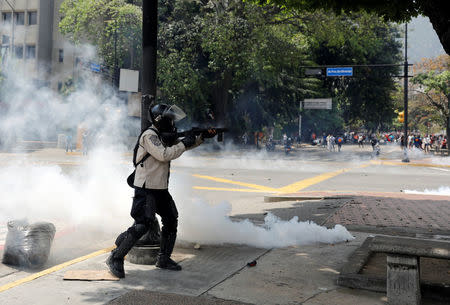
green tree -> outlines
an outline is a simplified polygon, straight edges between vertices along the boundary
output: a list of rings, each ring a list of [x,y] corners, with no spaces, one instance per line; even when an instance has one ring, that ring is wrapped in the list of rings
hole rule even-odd
[[[278,22],[280,10],[263,8],[239,1],[211,1],[205,4],[201,2],[167,1],[171,3],[165,12],[160,25],[160,56],[159,85],[164,97],[178,102],[201,107],[211,106],[220,120],[236,129],[237,134],[242,127],[251,130],[261,130],[263,126],[272,126],[276,123],[283,125],[294,124],[298,113],[298,101],[311,92],[316,92],[318,81],[304,79],[298,66],[310,63],[306,38],[290,25]]]
[[[61,5],[60,12],[63,17],[59,24],[60,32],[75,44],[88,43],[95,45],[98,49],[99,55],[112,73],[115,66],[121,67],[125,66],[134,69],[140,68],[141,62],[141,42],[142,12],[141,7],[124,0],[65,0]]]
[[[448,137],[450,134],[450,73],[448,70],[449,57],[445,57],[445,65],[442,70],[430,70],[419,73],[412,78],[411,82],[420,86],[415,91],[421,93],[424,97],[424,101],[438,112],[445,120],[445,126],[447,135]]]
[[[322,12],[311,13],[291,11],[287,13],[275,6],[261,6],[239,0],[201,0],[196,1],[176,0],[160,0],[159,10],[158,57],[157,80],[160,100],[181,105],[194,121],[202,121],[206,108],[212,108],[220,122],[232,127],[237,135],[244,130],[260,131],[265,127],[274,127],[288,131],[297,130],[298,122],[299,102],[305,98],[324,97],[333,97],[334,105],[331,111],[303,111],[304,130],[310,130],[327,132],[341,130],[344,124],[366,123],[375,126],[384,124],[394,115],[390,101],[393,70],[368,71],[367,67],[355,72],[355,77],[347,80],[306,78],[301,67],[319,64],[389,63],[397,60],[398,46],[395,42],[397,30],[376,17],[368,14],[345,14],[338,16]],[[113,44],[117,33],[121,53],[117,56],[125,63],[133,51],[122,46],[133,46],[136,68],[140,65],[140,44],[141,10],[139,5],[122,0],[66,0],[61,10],[64,15],[60,25],[64,32],[74,42],[90,41],[98,46],[100,55],[108,65],[113,66]],[[131,35],[123,35],[122,29],[127,28],[126,22],[130,22]]]
[[[297,9],[301,11],[314,11],[320,9],[331,10],[339,14],[342,12],[347,13],[353,12],[366,11],[370,13],[374,13],[389,21],[400,22],[408,21],[413,17],[420,15],[428,16],[447,54],[450,54],[450,20],[448,17],[448,2],[444,0],[436,0],[432,1],[428,0],[349,0],[251,0],[261,4],[277,5],[289,9]]]
[[[385,22],[381,18],[371,14],[364,13],[344,14],[338,16],[319,10],[312,13],[304,13],[309,40],[312,47],[313,59],[318,65],[355,65],[353,77],[328,77],[324,79],[324,85],[327,91],[332,93],[338,103],[337,107],[340,111],[346,124],[350,126],[357,126],[357,123],[363,124],[366,128],[373,131],[379,128],[388,127],[395,115],[392,94],[395,90],[395,81],[393,77],[398,73],[398,68],[382,66],[378,67],[369,67],[363,65],[390,64],[397,64],[400,60],[400,45],[396,39],[400,36],[397,27]]]

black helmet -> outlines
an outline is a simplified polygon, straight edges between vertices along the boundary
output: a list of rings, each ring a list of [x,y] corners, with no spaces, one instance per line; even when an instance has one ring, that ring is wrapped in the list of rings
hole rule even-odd
[[[180,108],[175,105],[158,104],[149,109],[149,118],[154,125],[159,130],[163,132],[170,132],[174,130],[174,123],[180,120],[186,116],[184,112]]]

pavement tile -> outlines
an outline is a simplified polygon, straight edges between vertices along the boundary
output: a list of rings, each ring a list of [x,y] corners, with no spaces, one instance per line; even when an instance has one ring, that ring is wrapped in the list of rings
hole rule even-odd
[[[327,220],[326,225],[338,224],[347,225],[371,226],[384,227],[399,227],[429,230],[450,231],[450,201],[434,199],[435,200],[423,199],[419,196],[413,199],[407,198],[395,198],[363,196],[356,196],[346,203]]]

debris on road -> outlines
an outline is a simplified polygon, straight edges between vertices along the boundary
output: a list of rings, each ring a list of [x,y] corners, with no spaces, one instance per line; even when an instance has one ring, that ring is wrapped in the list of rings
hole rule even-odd
[[[30,268],[38,268],[43,266],[47,262],[49,255],[53,239],[56,231],[55,227],[52,223],[42,222],[31,224],[24,220],[16,220],[8,222],[8,230],[3,257],[3,263],[18,266]]]

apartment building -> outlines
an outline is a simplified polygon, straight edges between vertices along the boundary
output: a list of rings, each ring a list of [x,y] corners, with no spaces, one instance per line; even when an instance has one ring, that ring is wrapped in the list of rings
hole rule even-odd
[[[59,31],[58,24],[60,20],[59,8],[63,0],[0,0],[0,27],[1,47],[2,65],[7,61],[14,62],[14,69],[17,73],[21,73],[25,74],[41,84],[51,87],[56,90],[61,89],[63,82],[75,77],[75,58],[74,49],[70,45],[63,37]],[[11,61],[11,57],[16,60]]]

